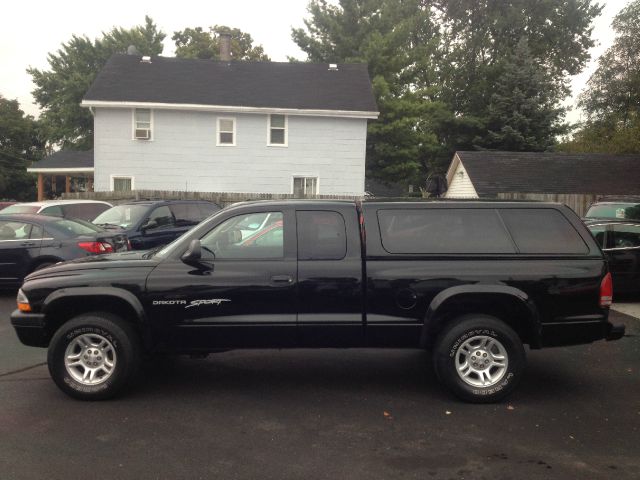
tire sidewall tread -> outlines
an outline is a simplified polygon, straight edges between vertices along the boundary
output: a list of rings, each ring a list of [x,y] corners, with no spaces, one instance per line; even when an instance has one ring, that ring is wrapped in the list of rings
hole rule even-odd
[[[523,375],[526,363],[526,354],[521,340],[516,332],[504,322],[492,316],[471,314],[454,318],[438,337],[433,352],[433,364],[438,379],[455,395],[465,401],[473,403],[490,403],[499,401],[511,393],[517,386]],[[507,371],[499,383],[490,387],[474,387],[464,382],[456,370],[455,359],[457,349],[467,339],[479,335],[485,335],[497,339],[506,348],[508,355],[508,366]]]
[[[91,312],[80,315],[61,325],[52,338],[48,351],[47,360],[50,375],[58,387],[63,391],[74,398],[82,400],[102,400],[114,397],[133,380],[140,364],[140,349],[136,333],[131,326],[119,317],[113,314],[105,312]],[[93,333],[103,336],[111,342],[115,351],[117,359],[115,370],[107,380],[97,385],[82,385],[70,376],[66,369],[64,362],[65,351],[70,342],[80,334]]]

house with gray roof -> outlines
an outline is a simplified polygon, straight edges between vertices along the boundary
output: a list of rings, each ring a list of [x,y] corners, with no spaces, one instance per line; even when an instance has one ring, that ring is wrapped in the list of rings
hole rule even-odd
[[[447,172],[448,189],[445,198],[491,198],[554,201],[567,204],[580,215],[584,214],[589,204],[604,196],[627,196],[640,195],[640,155],[584,154],[576,154],[544,152],[459,151],[455,153]]]
[[[82,106],[90,108],[94,117],[94,183],[96,191],[123,190],[151,190],[317,194],[362,194],[365,190],[365,153],[367,121],[378,116],[366,65],[219,61],[121,55],[113,55],[82,99]]]

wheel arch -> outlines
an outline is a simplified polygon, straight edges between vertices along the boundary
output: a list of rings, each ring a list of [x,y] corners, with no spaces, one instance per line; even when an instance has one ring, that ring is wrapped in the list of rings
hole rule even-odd
[[[124,289],[113,287],[79,287],[77,288],[64,288],[53,292],[43,301],[42,311],[45,315],[46,332],[49,340],[60,326],[69,320],[83,313],[96,312],[105,312],[116,315],[132,325],[139,334],[145,345],[150,340],[144,333],[148,330],[142,327],[147,321],[146,313],[139,299],[132,293]]]
[[[447,324],[455,318],[467,314],[483,314],[495,317],[509,325],[520,337],[523,343],[529,344],[531,348],[540,348],[541,327],[538,312],[534,304],[526,293],[519,289],[505,285],[463,285],[449,288],[441,292],[433,299],[428,308],[421,333],[420,343],[421,347],[431,347],[438,335]]]

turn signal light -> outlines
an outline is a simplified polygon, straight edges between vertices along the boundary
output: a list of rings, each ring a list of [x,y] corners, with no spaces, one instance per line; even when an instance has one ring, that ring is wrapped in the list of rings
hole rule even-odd
[[[17,302],[18,310],[24,312],[32,312],[31,307],[29,301],[27,297],[21,289],[18,290],[17,298]]]
[[[103,242],[99,242],[79,242],[78,246],[84,250],[94,254],[98,254],[111,253],[113,252],[113,247],[109,243]]]
[[[600,290],[600,307],[608,307],[612,304],[613,290],[612,278],[610,273],[607,273],[603,279],[601,283]]]
[[[29,303],[18,303],[18,310],[22,312],[31,312],[31,307]]]

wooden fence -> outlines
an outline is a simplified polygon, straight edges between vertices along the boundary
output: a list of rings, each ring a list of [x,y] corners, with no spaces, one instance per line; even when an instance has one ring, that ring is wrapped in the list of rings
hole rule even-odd
[[[499,193],[497,198],[507,200],[521,200],[542,201],[562,203],[565,204],[571,208],[580,216],[584,216],[588,208],[591,204],[599,199],[602,195],[588,194],[552,194],[530,193],[519,193]]]
[[[63,193],[62,196],[65,199],[83,199],[100,200],[115,204],[123,203],[128,201],[137,200],[205,200],[214,202],[222,207],[233,203],[252,200],[274,200],[297,199],[301,198],[290,194],[250,193],[208,192],[169,191],[151,190],[136,190],[128,192],[115,192],[111,191],[89,192]],[[306,199],[341,199],[352,200],[364,198],[360,196],[338,195],[309,195],[304,197]]]

